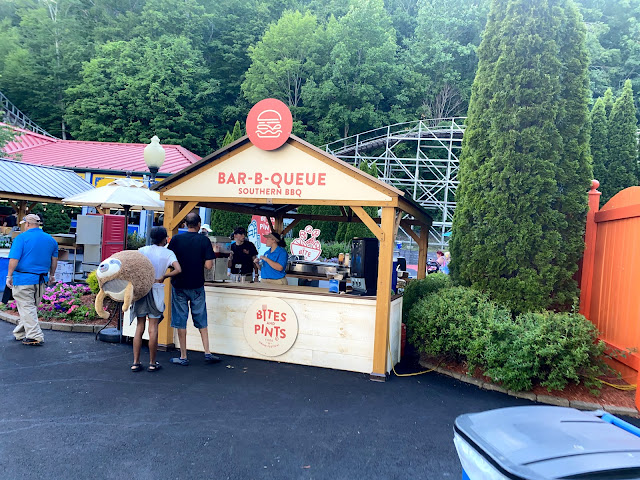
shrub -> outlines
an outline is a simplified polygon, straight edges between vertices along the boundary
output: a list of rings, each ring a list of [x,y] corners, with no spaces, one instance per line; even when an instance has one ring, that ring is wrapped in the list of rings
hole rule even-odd
[[[330,242],[322,244],[322,248],[321,257],[325,258],[326,260],[335,259],[337,260],[339,253],[351,253],[351,247],[350,243],[344,242]]]
[[[511,315],[508,310],[498,307],[488,299],[487,295],[467,287],[453,287],[430,294],[419,301],[410,311],[408,328],[410,341],[422,352],[429,355],[442,356],[457,360],[468,360],[468,354],[477,350],[477,338],[483,335],[492,319],[498,316],[507,318]]]
[[[586,386],[595,391],[602,384],[595,378],[610,370],[603,361],[604,343],[597,340],[598,332],[594,325],[581,314],[544,312],[519,314],[507,335],[487,344],[486,354],[486,374],[511,389],[530,389],[533,383],[537,382],[550,391],[564,389],[570,381],[577,383],[584,382]]]
[[[430,294],[451,286],[450,276],[440,273],[428,275],[426,278],[419,280],[414,280],[408,283],[404,290],[403,301],[403,321],[407,323],[410,311],[416,303],[416,302]]]
[[[473,373],[477,366],[484,374],[508,389],[518,391],[529,390],[537,383],[551,391],[564,389],[569,382],[583,383],[595,393],[602,383],[596,378],[610,370],[603,361],[604,343],[597,340],[598,333],[594,325],[581,315],[570,313],[524,313],[514,319],[509,310],[490,301],[486,295],[466,287],[455,287],[430,294],[418,301],[409,313],[409,340],[423,353],[467,363],[468,372]]]
[[[91,291],[91,293],[96,294],[99,292],[99,285],[95,269],[88,275],[87,279],[87,283]]]
[[[127,250],[136,250],[146,245],[146,240],[145,236],[139,235],[135,232],[127,235]]]

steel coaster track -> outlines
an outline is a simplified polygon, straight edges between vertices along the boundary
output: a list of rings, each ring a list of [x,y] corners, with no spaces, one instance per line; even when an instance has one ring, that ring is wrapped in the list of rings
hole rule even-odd
[[[426,209],[432,211],[434,221],[430,231],[429,245],[441,248],[447,248],[455,204],[455,194],[458,184],[459,158],[465,126],[466,117],[420,120],[390,125],[340,139],[323,146],[323,150],[357,167],[363,161],[370,163],[375,161],[380,179],[405,192]],[[410,241],[405,232],[406,241]]]

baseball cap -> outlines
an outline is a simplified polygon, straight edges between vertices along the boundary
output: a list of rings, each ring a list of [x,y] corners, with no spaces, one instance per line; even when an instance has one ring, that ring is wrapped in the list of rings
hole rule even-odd
[[[234,230],[233,235],[239,234],[246,235],[246,229],[243,227],[238,227]]]
[[[42,222],[39,216],[35,214],[29,214],[24,217],[22,221],[18,222],[21,224],[27,223],[40,225]]]
[[[204,224],[201,226],[201,230],[203,229],[210,233],[211,231],[212,233],[212,230],[209,225],[210,224]]]

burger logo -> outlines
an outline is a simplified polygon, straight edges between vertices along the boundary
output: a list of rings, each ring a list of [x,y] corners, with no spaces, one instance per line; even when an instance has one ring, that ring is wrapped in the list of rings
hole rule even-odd
[[[291,113],[288,108],[284,103],[276,99],[270,98],[258,102],[250,111],[247,117],[246,126],[246,130],[250,140],[255,146],[263,150],[273,150],[278,148],[284,144],[291,134],[293,122]]]
[[[258,115],[257,120],[256,135],[261,138],[278,138],[282,133],[282,123],[281,125],[282,117],[276,110],[265,110]]]

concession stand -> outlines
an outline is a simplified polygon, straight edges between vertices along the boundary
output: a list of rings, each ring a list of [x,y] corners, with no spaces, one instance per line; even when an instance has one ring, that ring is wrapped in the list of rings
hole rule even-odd
[[[154,186],[165,203],[164,222],[170,237],[176,235],[185,216],[197,206],[264,216],[268,219],[272,230],[285,235],[303,221],[363,222],[379,240],[377,291],[376,296],[361,296],[344,293],[330,293],[328,289],[308,286],[249,283],[207,282],[205,288],[211,350],[216,353],[367,373],[371,379],[383,381],[400,356],[402,305],[402,297],[391,292],[393,255],[396,233],[401,225],[419,246],[418,278],[425,277],[428,233],[432,218],[401,191],[375,178],[290,134],[292,116],[282,102],[268,98],[254,106],[247,120],[248,135],[217,151]],[[170,286],[167,280],[165,320],[159,326],[159,345],[170,349],[177,345],[177,335],[170,326]],[[341,215],[302,215],[295,212],[300,205],[331,205],[340,207]],[[199,333],[189,320],[187,331],[188,349],[202,349]],[[367,205],[379,208],[381,218],[372,218],[364,209]],[[292,220],[285,229],[285,219]]]

